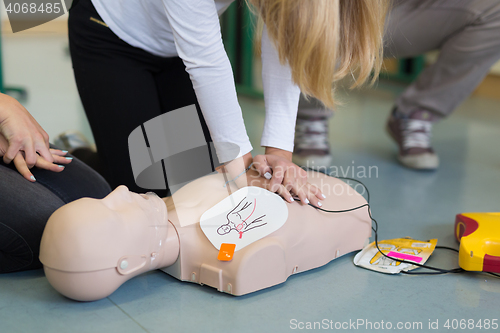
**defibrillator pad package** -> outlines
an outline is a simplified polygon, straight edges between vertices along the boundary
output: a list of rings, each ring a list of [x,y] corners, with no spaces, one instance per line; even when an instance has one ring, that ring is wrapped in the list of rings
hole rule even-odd
[[[433,239],[428,241],[421,241],[409,238],[399,238],[387,240],[378,241],[378,249],[375,242],[368,245],[354,257],[354,265],[368,269],[388,274],[397,274],[402,271],[406,272],[419,267],[410,263],[424,264],[433,252],[437,243],[437,239]],[[401,262],[397,260],[403,260],[406,262]]]

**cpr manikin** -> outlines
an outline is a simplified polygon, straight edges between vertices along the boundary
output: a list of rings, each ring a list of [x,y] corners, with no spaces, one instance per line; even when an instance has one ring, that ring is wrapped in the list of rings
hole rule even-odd
[[[178,279],[211,286],[229,294],[243,295],[284,282],[291,275],[321,266],[340,256],[363,247],[371,232],[371,222],[366,208],[344,213],[326,213],[298,202],[286,203],[275,194],[258,202],[256,197],[245,194],[236,199],[237,188],[231,184],[224,187],[224,175],[216,173],[198,179],[184,186],[171,197],[161,199],[153,194],[135,194],[122,185],[102,200],[83,198],[61,207],[49,219],[41,241],[40,259],[44,266],[45,274],[53,287],[68,298],[85,301],[96,300],[108,296],[128,279],[154,269],[161,269]],[[366,203],[363,197],[342,181],[316,172],[309,172],[308,181],[319,187],[326,196],[322,208],[329,210],[343,210],[359,206]],[[204,214],[223,200],[233,200],[234,205],[220,217],[217,223],[203,227]],[[226,239],[237,245],[231,261],[220,261],[218,246]],[[251,239],[260,232],[260,240]],[[279,199],[284,206],[272,203]],[[217,215],[207,219],[217,220]]]

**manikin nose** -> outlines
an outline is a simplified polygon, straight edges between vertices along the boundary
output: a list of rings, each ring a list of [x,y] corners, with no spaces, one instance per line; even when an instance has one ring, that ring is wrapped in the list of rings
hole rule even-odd
[[[126,193],[130,192],[127,186],[125,185],[122,185],[118,186],[115,190],[115,191],[120,192],[128,192]]]
[[[121,185],[119,186],[104,198],[112,198],[116,196],[121,196],[129,193],[130,192],[127,186],[123,185]]]
[[[127,186],[123,185],[120,185],[114,190],[104,198],[102,200],[103,203],[111,209],[115,209],[121,206],[125,203],[130,201],[130,192]]]

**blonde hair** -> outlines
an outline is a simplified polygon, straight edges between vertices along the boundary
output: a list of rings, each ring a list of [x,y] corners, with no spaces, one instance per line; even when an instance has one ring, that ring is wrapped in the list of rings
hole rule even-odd
[[[359,86],[368,81],[373,70],[373,75],[370,84],[375,82],[379,74],[383,58],[383,42],[384,24],[390,0],[246,0],[253,6],[267,27],[268,34],[278,51],[281,63],[288,63],[291,69],[293,80],[306,96],[312,96],[320,100],[326,107],[333,108],[337,103],[334,98],[334,83],[351,74],[354,80],[351,89]]]

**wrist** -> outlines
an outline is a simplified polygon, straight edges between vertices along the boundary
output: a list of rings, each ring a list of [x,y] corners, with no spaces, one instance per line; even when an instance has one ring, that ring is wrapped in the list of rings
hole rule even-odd
[[[271,147],[265,147],[265,153],[266,155],[270,154],[271,155],[275,155],[280,156],[290,161],[292,160],[292,152],[285,150],[277,148]]]
[[[225,163],[223,167],[223,172],[227,173],[229,178],[232,179],[250,166],[253,161],[253,158],[250,152],[240,157]]]
[[[239,167],[243,166],[242,170],[246,168],[253,162],[253,158],[250,152],[240,157],[230,161],[224,163],[224,166],[227,170],[232,169],[236,169],[237,165]]]
[[[231,179],[226,180],[224,187],[229,186],[231,185],[229,184],[235,184],[237,188],[241,188],[249,185],[248,178],[247,180],[248,173],[251,169],[253,165],[253,163],[252,162],[249,166],[240,173]]]
[[[228,162],[226,162],[219,172],[225,173],[225,186],[229,186],[232,184],[236,185],[238,189],[239,188],[246,186],[247,182],[246,178],[246,174],[251,166],[253,162],[253,158],[250,152],[238,158]]]

